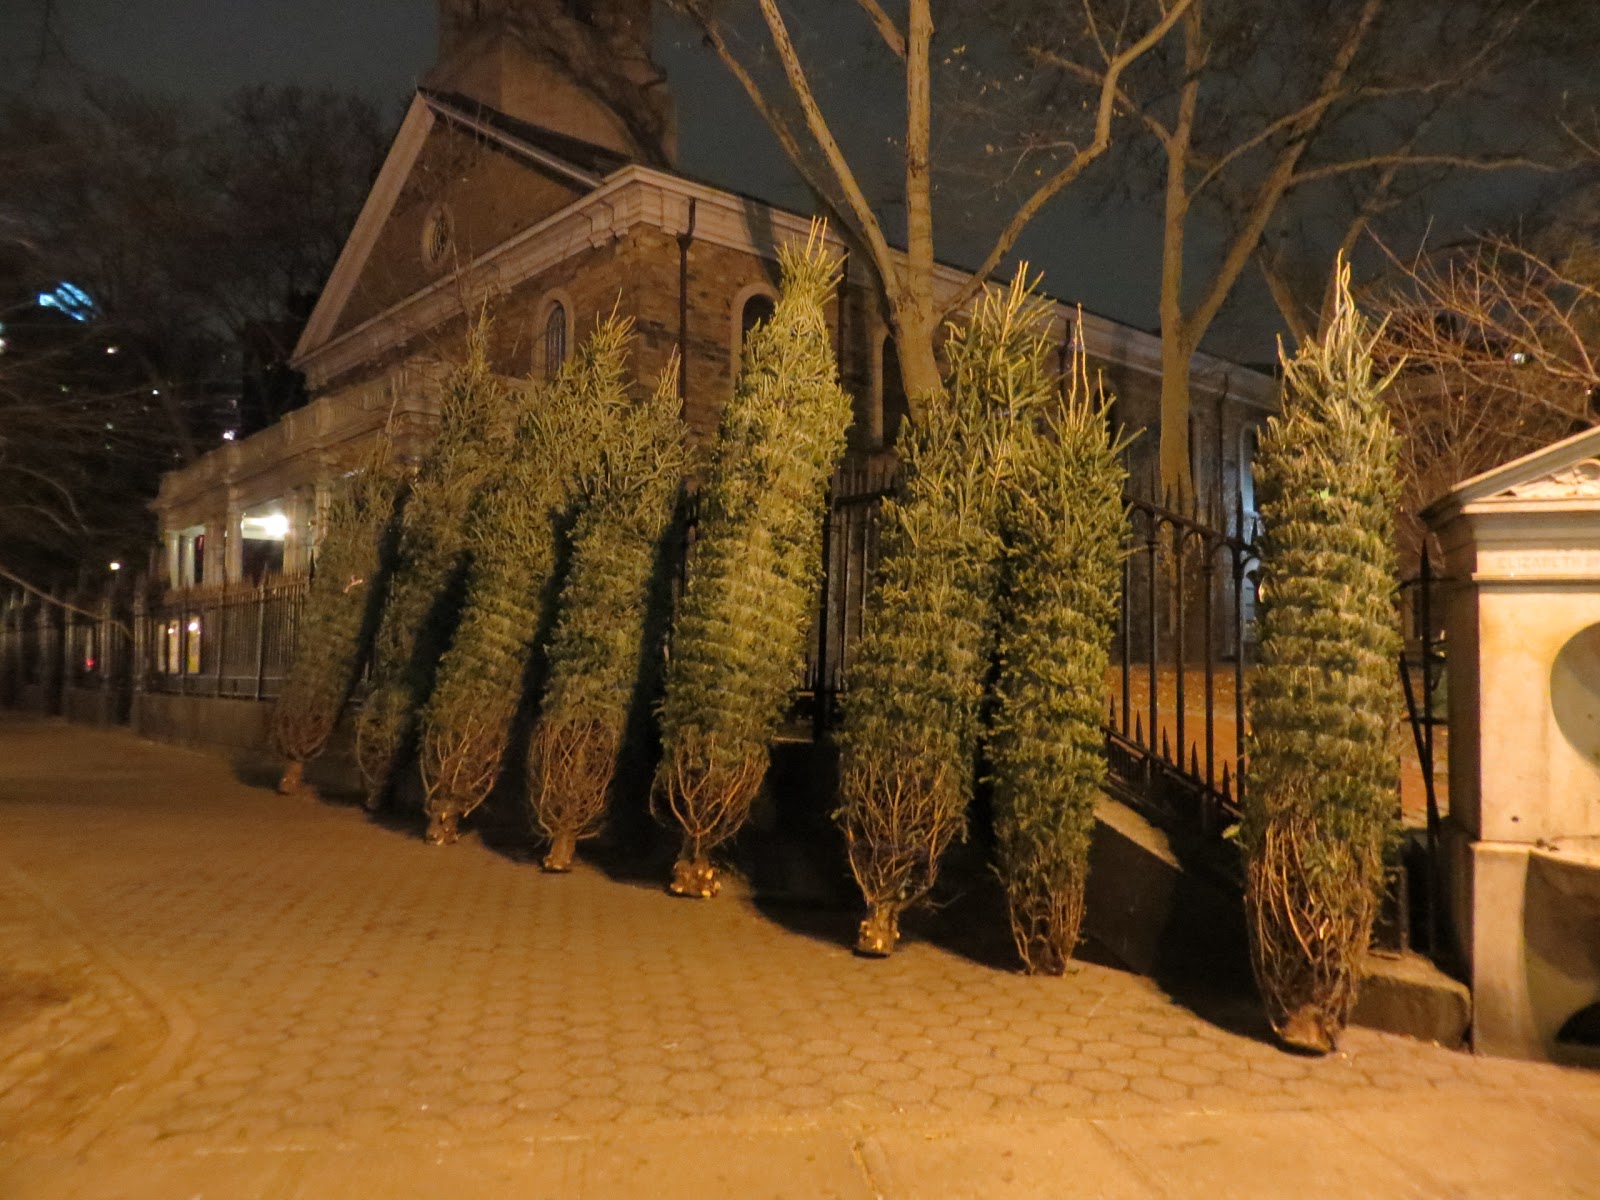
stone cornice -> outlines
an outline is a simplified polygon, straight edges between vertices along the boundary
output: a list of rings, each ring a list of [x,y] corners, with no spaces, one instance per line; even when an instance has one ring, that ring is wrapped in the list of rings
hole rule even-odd
[[[635,164],[612,173],[599,188],[474,259],[457,273],[438,280],[338,336],[319,343],[309,327],[294,360],[313,391],[447,321],[484,296],[506,292],[577,253],[623,237],[641,224],[675,237],[688,229],[691,202],[695,209],[694,240],[773,259],[780,244],[808,236],[811,219],[688,179]],[[1160,337],[1085,312],[1082,317],[1088,352],[1093,357],[1154,376],[1161,375]],[[1276,407],[1276,382],[1258,371],[1198,353],[1190,367],[1194,386],[1213,396],[1225,390],[1230,397],[1265,411]],[[946,299],[963,286],[970,275],[952,266],[937,267],[936,286]],[[1074,306],[1054,300],[1057,338],[1062,338],[1079,313]],[[867,283],[858,256],[851,261],[850,282]],[[841,252],[846,244],[831,232],[828,240]]]
[[[434,369],[432,364],[419,360],[398,365],[381,377],[322,396],[247,439],[224,444],[182,468],[165,473],[151,508],[158,513],[180,512],[195,506],[211,505],[222,491],[244,496],[253,491],[249,484],[292,463],[319,465],[331,451],[363,438],[390,421],[402,426],[408,418],[428,418],[438,415],[434,389],[423,381]],[[249,504],[272,497],[248,495]]]

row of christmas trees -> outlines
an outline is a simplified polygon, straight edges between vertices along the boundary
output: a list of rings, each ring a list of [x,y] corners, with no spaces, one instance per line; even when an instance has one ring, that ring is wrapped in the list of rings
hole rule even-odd
[[[552,872],[569,869],[577,843],[601,830],[626,732],[653,713],[661,742],[651,807],[683,836],[670,890],[711,897],[720,887],[713,854],[745,825],[800,672],[821,569],[819,529],[850,417],[824,315],[839,273],[819,231],[781,254],[782,290],[771,319],[755,330],[708,462],[693,462],[680,417],[674,363],[647,401],[629,399],[629,322],[605,319],[552,383],[508,385],[490,373],[481,321],[443,398],[439,434],[409,478],[380,453],[335,499],[273,730],[291,791],[331,734],[364,666],[371,668],[355,738],[370,807],[381,806],[414,762],[432,842],[450,842],[514,760],[526,759],[526,801]],[[961,835],[980,770],[991,791],[1015,946],[1029,971],[1061,973],[1080,938],[1094,808],[1106,774],[1101,716],[1125,536],[1120,455],[1080,356],[1066,384],[1051,373],[1047,315],[1020,278],[1010,290],[989,292],[946,344],[946,386],[923,400],[901,438],[899,484],[883,507],[881,555],[844,701],[837,814],[868,911],[856,945],[868,955],[892,952],[903,912],[929,893],[946,847]],[[1292,364],[1290,383],[1302,398],[1263,440],[1264,517],[1282,552],[1263,564],[1269,591],[1252,760],[1255,803],[1245,826],[1257,971],[1279,1030],[1300,1043],[1331,1045],[1348,1012],[1382,869],[1393,770],[1392,617],[1385,580],[1393,467],[1358,329],[1347,309],[1321,357]],[[683,480],[700,477],[699,514],[681,596],[672,604]],[[532,698],[536,713],[524,755],[507,755],[519,707]]]

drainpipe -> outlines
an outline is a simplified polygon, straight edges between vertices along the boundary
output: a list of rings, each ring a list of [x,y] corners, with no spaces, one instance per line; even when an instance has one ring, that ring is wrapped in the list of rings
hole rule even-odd
[[[697,200],[692,197],[689,201],[687,227],[677,237],[679,252],[679,319],[677,345],[679,360],[678,388],[680,403],[680,414],[687,418],[688,373],[687,332],[689,307],[688,288],[689,269],[688,264],[689,249],[693,241],[697,214]]]
[[[841,383],[843,383],[846,370],[846,309],[848,301],[848,293],[850,254],[847,246],[842,256],[839,287],[837,291],[836,350],[836,360]]]

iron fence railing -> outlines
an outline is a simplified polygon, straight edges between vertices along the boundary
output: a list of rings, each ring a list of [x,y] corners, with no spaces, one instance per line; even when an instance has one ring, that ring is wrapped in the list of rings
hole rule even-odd
[[[1214,839],[1238,817],[1244,787],[1245,676],[1253,645],[1255,549],[1244,535],[1211,529],[1195,515],[1130,497],[1129,532],[1113,666],[1106,682],[1106,736],[1111,789],[1165,826]],[[35,603],[7,609],[4,630],[7,685],[99,679],[116,661],[129,686],[160,693],[267,700],[277,697],[290,662],[309,579],[297,577],[244,586],[169,591],[148,602],[136,595],[125,623],[85,621]],[[837,471],[821,533],[822,582],[791,736],[823,738],[836,726],[853,656],[863,630],[871,578],[878,559],[882,503],[894,482],[894,462],[881,458]],[[693,502],[689,504],[686,546],[694,537]]]
[[[166,693],[266,700],[277,696],[292,659],[299,619],[310,579],[298,577],[268,582],[258,586],[171,591],[136,615],[139,632],[138,669],[144,689]]]
[[[1196,516],[1128,496],[1129,530],[1111,675],[1108,679],[1106,736],[1111,789],[1165,826],[1189,829],[1212,840],[1238,819],[1243,795],[1246,672],[1253,658],[1257,551],[1247,536],[1211,529]],[[891,469],[841,470],[835,478],[822,534],[823,582],[799,707],[818,737],[837,721],[856,642],[862,629],[870,580],[878,558],[881,503],[894,484]],[[1247,532],[1248,518],[1240,507],[1235,528]]]

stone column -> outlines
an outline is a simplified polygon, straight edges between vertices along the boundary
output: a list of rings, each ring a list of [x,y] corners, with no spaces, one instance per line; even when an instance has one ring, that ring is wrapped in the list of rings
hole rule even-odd
[[[243,540],[241,527],[242,509],[236,500],[230,497],[225,519],[223,545],[223,569],[218,581],[232,584],[240,582],[243,577]]]
[[[331,511],[334,482],[330,476],[323,474],[317,481],[314,487],[312,503],[312,534],[311,543],[313,550],[319,545],[327,530]]]
[[[286,576],[304,574],[308,569],[310,553],[310,528],[305,489],[297,487],[288,490],[283,497],[284,510],[287,520],[287,527],[284,544],[283,571]]]
[[[185,578],[184,568],[185,548],[187,542],[188,548],[187,554],[192,560],[192,545],[178,532],[171,530],[164,530],[163,535],[166,570],[166,587],[173,588],[181,586]]]

